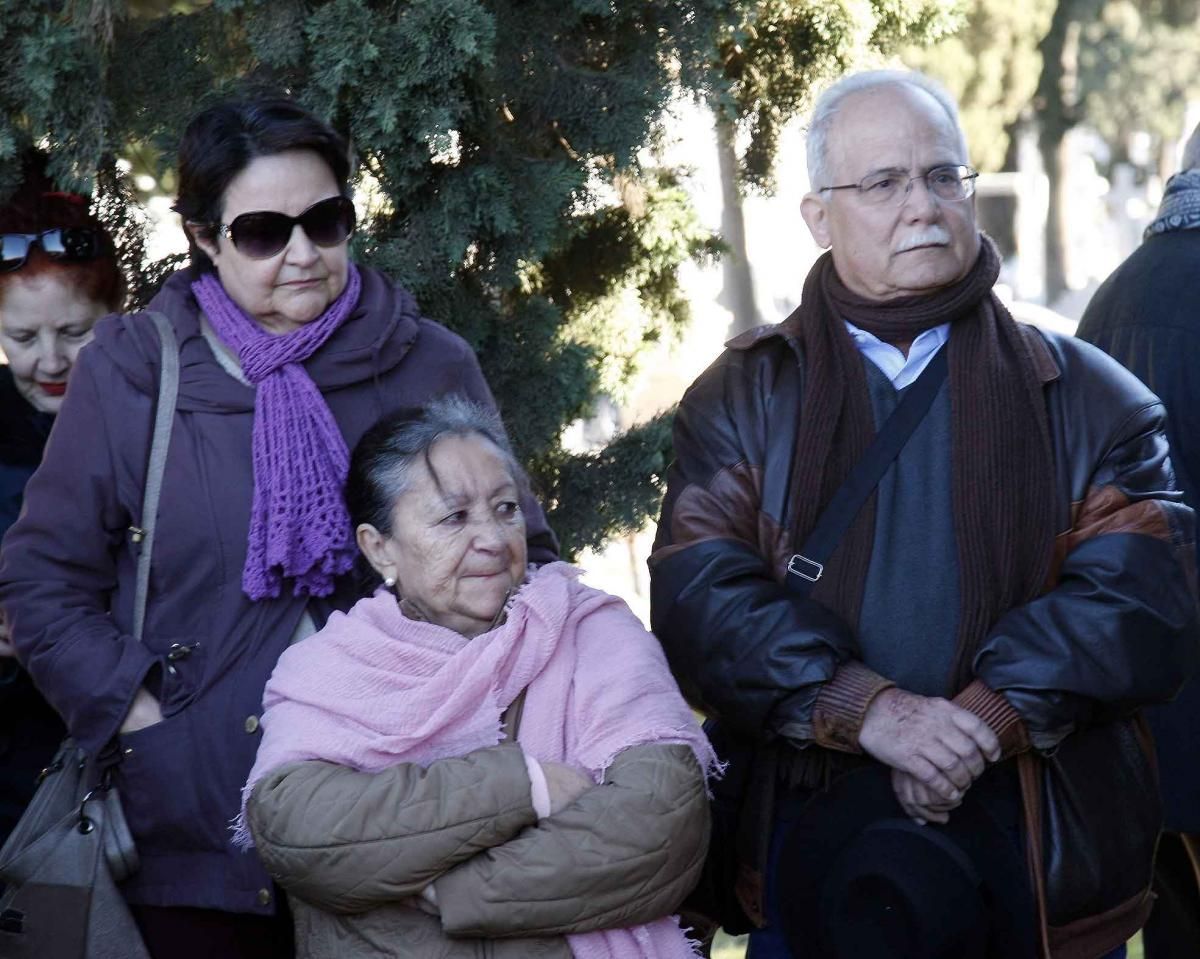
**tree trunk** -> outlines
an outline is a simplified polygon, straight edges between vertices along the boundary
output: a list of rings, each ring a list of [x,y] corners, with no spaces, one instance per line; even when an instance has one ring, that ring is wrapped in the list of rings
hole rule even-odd
[[[1065,148],[1064,137],[1066,131],[1061,131],[1053,138],[1040,137],[1039,142],[1044,168],[1048,183],[1048,202],[1046,226],[1045,263],[1045,301],[1050,307],[1068,288],[1066,277],[1067,267],[1067,255],[1066,179],[1064,173]]]
[[[1039,147],[1048,181],[1049,195],[1045,252],[1045,295],[1047,304],[1052,304],[1066,289],[1066,265],[1067,259],[1065,190],[1068,171],[1064,169],[1064,143],[1066,135],[1078,122],[1078,49],[1082,24],[1098,18],[1107,0],[1060,0],[1055,9],[1049,30],[1039,46],[1043,63],[1037,93],[1039,104]]]
[[[1050,305],[1066,290],[1062,152],[1064,137],[1074,122],[1069,116],[1065,86],[1071,79],[1066,58],[1070,29],[1074,21],[1076,2],[1072,0],[1060,0],[1055,9],[1049,30],[1039,46],[1042,57],[1042,69],[1038,86],[1039,112],[1039,148],[1049,187],[1045,251],[1045,301]]]
[[[752,273],[747,251],[741,189],[738,180],[738,165],[734,142],[734,125],[717,114],[715,124],[722,193],[722,210],[721,233],[728,250],[722,257],[723,290],[719,301],[731,311],[732,319],[729,329],[729,337],[735,336],[760,324],[755,299]]]

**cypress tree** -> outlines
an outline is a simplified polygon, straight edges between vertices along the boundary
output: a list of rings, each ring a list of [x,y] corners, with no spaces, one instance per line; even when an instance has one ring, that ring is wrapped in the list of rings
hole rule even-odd
[[[706,98],[745,136],[744,166],[752,182],[767,183],[778,126],[803,106],[813,85],[847,67],[854,51],[935,36],[946,28],[951,0],[849,0],[822,3],[767,0],[407,0],[0,0],[0,197],[13,187],[19,151],[33,142],[50,149],[53,175],[65,184],[94,182],[98,208],[122,244],[136,306],[177,262],[146,263],[138,198],[114,160],[132,157],[169,192],[174,147],[191,114],[217,96],[256,90],[288,92],[327,117],[352,139],[371,212],[355,240],[355,257],[388,273],[413,290],[426,314],[462,334],[475,350],[567,556],[641,525],[656,510],[670,450],[669,414],[631,429],[597,452],[577,453],[563,448],[564,427],[592,411],[599,395],[622,396],[651,345],[682,333],[690,314],[675,277],[680,264],[715,256],[720,242],[700,228],[680,183],[680,171],[661,168],[653,159],[670,100],[682,94]]]

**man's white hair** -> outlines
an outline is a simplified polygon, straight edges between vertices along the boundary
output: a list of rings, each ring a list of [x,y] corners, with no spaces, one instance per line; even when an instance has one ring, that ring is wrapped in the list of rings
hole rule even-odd
[[[1192,133],[1184,147],[1181,162],[1181,170],[1187,170],[1200,168],[1200,125],[1199,123]]]
[[[960,122],[957,106],[948,91],[933,79],[917,71],[895,70],[874,70],[847,75],[828,87],[820,96],[816,102],[807,132],[806,146],[810,188],[815,191],[832,185],[828,154],[829,138],[838,109],[846,98],[862,91],[887,86],[906,85],[927,93],[942,107],[957,133],[965,163],[967,152],[966,138]]]

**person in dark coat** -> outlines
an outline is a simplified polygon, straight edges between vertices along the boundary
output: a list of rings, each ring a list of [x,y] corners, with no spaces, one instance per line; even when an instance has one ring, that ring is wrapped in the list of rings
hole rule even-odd
[[[57,190],[45,173],[45,157],[34,152],[25,157],[23,182],[0,212],[0,344],[8,363],[0,367],[0,537],[11,527],[21,510],[26,484],[41,460],[49,432],[64,398],[69,373],[82,347],[91,339],[93,325],[101,316],[121,306],[125,285],[110,238],[90,213],[87,197]],[[38,772],[48,764],[65,733],[62,721],[36,689],[27,672],[19,664],[5,632],[0,632],[0,844],[7,838],[35,791]]]
[[[1121,951],[1151,910],[1150,880],[1161,815],[1149,744],[1135,711],[1174,696],[1200,655],[1192,564],[1194,515],[1173,487],[1161,404],[1134,376],[1087,343],[1016,323],[994,293],[1000,254],[976,226],[973,172],[954,102],[938,84],[915,72],[876,71],[844,77],[817,100],[807,140],[811,189],[800,209],[813,238],[826,249],[806,277],[799,308],[781,324],[744,333],[688,388],[674,420],[674,461],[651,561],[651,621],[686,696],[714,722],[714,745],[745,778],[723,887],[745,911],[751,959],[921,958],[926,959],[1093,959]],[[808,542],[875,438],[900,435],[891,415],[914,391],[930,405],[860,510],[844,510],[845,532],[818,552]]]
[[[1190,506],[1200,505],[1200,309],[1200,125],[1184,147],[1181,171],[1169,179],[1158,215],[1145,232],[1144,243],[1097,289],[1082,318],[1077,335],[1105,351],[1134,373],[1162,399],[1167,409],[1167,430],[1177,482]],[[1200,764],[1196,759],[1195,741],[1200,732],[1200,679],[1193,677],[1171,704],[1146,710],[1157,745],[1167,833],[1160,848],[1155,880],[1157,903],[1144,931],[1146,959],[1200,956]]]
[[[358,600],[353,533],[343,499],[349,449],[380,416],[453,392],[495,408],[474,353],[462,339],[421,315],[412,296],[381,273],[352,263],[347,249],[354,222],[347,143],[329,125],[289,100],[219,102],[193,118],[179,145],[177,204],[191,242],[192,267],[170,277],[148,307],[170,319],[180,345],[180,388],[160,505],[143,642],[130,636],[135,590],[135,549],[159,377],[159,340],[147,314],[107,317],[80,358],[42,466],[28,484],[24,512],[8,535],[0,567],[0,598],[21,660],[84,748],[95,755],[114,747],[121,758],[113,774],[141,859],[140,871],[122,885],[152,957],[268,958],[292,955],[292,928],[257,857],[233,846],[229,827],[258,746],[263,688],[282,651]],[[556,545],[537,503],[525,497],[530,560],[539,564],[556,558]]]

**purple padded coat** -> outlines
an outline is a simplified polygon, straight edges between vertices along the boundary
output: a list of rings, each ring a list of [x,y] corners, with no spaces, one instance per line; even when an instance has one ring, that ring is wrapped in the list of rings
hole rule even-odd
[[[181,347],[180,392],[161,499],[143,643],[130,636],[136,559],[128,528],[138,525],[158,381],[159,345],[153,322],[144,314],[111,316],[96,326],[95,341],[81,352],[40,468],[28,484],[23,513],[4,540],[0,568],[0,598],[21,660],[77,740],[94,753],[112,741],[142,682],[160,690],[164,721],[118,739],[123,758],[114,775],[141,858],[141,869],[124,887],[131,902],[269,914],[275,907],[270,880],[253,853],[233,848],[228,825],[239,810],[240,791],[256,754],[263,687],[307,607],[319,626],[332,609],[348,609],[356,598],[353,576],[344,577],[333,596],[310,601],[285,588],[281,597],[253,603],[240,589],[253,488],[251,437],[255,391],[224,372],[201,332],[200,314],[184,270],[169,279],[149,307],[170,317]],[[357,310],[304,365],[326,400],[350,447],[383,415],[452,392],[494,406],[474,353],[461,338],[419,314],[413,297],[378,272],[362,269],[363,289]],[[555,543],[536,502],[525,502],[532,563],[555,559]]]

